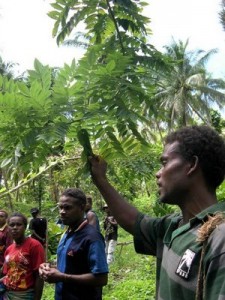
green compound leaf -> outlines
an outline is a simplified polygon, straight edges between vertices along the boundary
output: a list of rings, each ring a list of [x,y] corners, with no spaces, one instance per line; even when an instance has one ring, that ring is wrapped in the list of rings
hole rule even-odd
[[[83,150],[82,157],[85,162],[85,164],[83,168],[83,173],[87,175],[90,175],[91,165],[89,161],[88,162],[88,157],[93,155],[93,153],[90,141],[89,135],[86,129],[80,129],[77,133],[78,140],[83,148]]]
[[[89,135],[86,129],[81,129],[77,132],[77,136],[80,143],[83,148],[84,153],[87,158],[88,158],[88,157],[93,155],[93,153],[90,141]]]

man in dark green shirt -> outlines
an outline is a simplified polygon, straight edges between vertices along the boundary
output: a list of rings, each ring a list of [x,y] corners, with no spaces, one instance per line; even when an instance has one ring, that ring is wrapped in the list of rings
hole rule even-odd
[[[162,166],[156,175],[161,203],[176,205],[180,208],[181,213],[158,218],[154,218],[141,213],[134,207],[124,200],[109,182],[106,175],[107,163],[96,155],[90,158],[93,181],[105,199],[112,213],[122,227],[134,236],[135,248],[137,252],[157,256],[157,300],[193,300],[197,299],[214,300],[225,300],[225,224],[224,220],[225,204],[217,202],[216,191],[217,187],[223,182],[225,174],[225,142],[212,128],[205,126],[194,126],[181,129],[171,133],[166,137],[164,150],[161,159]]]

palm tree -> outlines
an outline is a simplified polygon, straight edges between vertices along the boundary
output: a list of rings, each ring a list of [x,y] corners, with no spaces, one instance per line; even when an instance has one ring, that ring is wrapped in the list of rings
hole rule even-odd
[[[14,77],[14,75],[13,68],[15,67],[15,63],[8,62],[4,62],[1,56],[0,58],[0,74],[3,76],[5,76],[9,79]]]
[[[165,46],[166,52],[165,54],[171,62],[168,72],[161,72],[158,78],[158,87],[154,98],[161,113],[163,110],[164,120],[170,129],[174,126],[185,126],[192,123],[195,120],[202,121],[209,124],[211,123],[210,114],[210,109],[217,107],[221,109],[225,102],[225,93],[224,95],[225,82],[221,79],[214,79],[207,73],[205,65],[209,59],[216,52],[215,48],[207,52],[199,50],[187,52],[188,40],[184,43],[179,40],[177,44],[174,39],[170,46]]]
[[[221,3],[221,10],[219,14],[220,22],[222,25],[225,32],[225,0],[222,0]]]

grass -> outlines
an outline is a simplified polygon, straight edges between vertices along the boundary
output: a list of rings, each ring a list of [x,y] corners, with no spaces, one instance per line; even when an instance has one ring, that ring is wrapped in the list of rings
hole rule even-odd
[[[118,245],[116,250],[115,259],[114,263],[110,265],[110,270],[109,274],[108,285],[103,288],[103,300],[151,300],[155,299],[155,260],[152,256],[141,255],[137,254],[134,249],[133,243],[124,246]],[[132,241],[132,236],[128,234],[120,228],[119,238],[118,242],[123,242]]]

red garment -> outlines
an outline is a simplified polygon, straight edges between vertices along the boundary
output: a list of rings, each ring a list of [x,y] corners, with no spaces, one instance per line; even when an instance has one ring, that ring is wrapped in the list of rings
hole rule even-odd
[[[12,241],[11,234],[10,235],[9,230],[7,224],[6,224],[1,228],[0,229],[0,269],[3,265],[4,261],[4,254],[7,247],[11,244],[12,244],[13,240]]]
[[[7,288],[7,289],[17,291],[23,291],[34,287],[35,280],[34,271],[38,271],[40,264],[44,262],[44,249],[42,245],[36,240],[28,236],[21,245],[17,245],[14,243],[7,248],[5,252],[5,260],[3,268],[3,273],[7,276],[5,276],[3,281]]]

